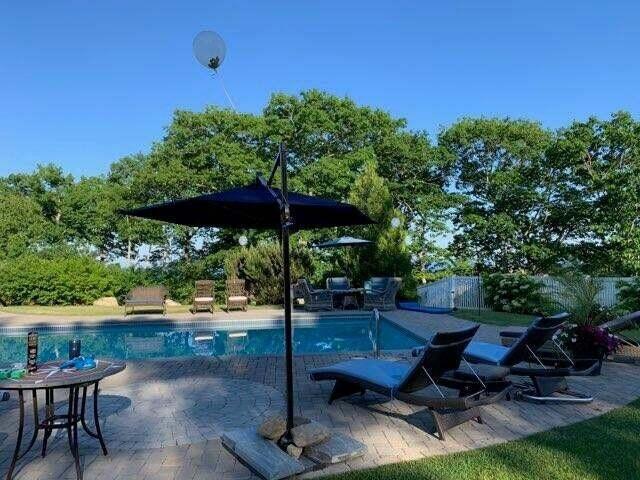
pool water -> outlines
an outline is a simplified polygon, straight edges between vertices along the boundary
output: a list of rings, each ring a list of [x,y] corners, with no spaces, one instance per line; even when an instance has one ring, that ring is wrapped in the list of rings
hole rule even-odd
[[[255,320],[219,323],[177,324],[163,323],[108,326],[94,328],[58,329],[39,329],[39,349],[38,358],[40,362],[68,357],[68,341],[77,338],[81,340],[83,354],[120,359],[130,359],[230,355],[278,355],[283,353],[284,347],[283,322],[271,320],[259,321]],[[294,353],[299,354],[349,352],[372,352],[375,339],[375,326],[369,316],[357,317],[328,317],[317,319],[294,319]],[[381,318],[379,336],[380,350],[398,350],[409,349],[424,343],[421,339],[388,321]],[[11,331],[7,329],[0,336],[0,364],[20,362],[26,359],[26,330]]]

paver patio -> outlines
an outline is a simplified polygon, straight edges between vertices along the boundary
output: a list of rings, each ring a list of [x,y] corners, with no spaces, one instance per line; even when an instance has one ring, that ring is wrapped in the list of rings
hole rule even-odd
[[[211,478],[230,479],[255,478],[252,474],[222,447],[219,438],[224,430],[258,423],[263,414],[284,409],[284,363],[282,358],[273,356],[241,356],[218,358],[207,357],[129,362],[125,372],[108,380],[102,385],[101,412],[109,456],[103,457],[96,442],[82,433],[80,443],[86,479],[118,479]],[[596,395],[596,401],[587,405],[539,405],[511,401],[483,408],[484,426],[471,422],[450,430],[446,441],[442,442],[432,435],[431,419],[416,408],[369,393],[326,405],[332,382],[314,383],[307,378],[311,368],[332,363],[350,356],[329,354],[297,356],[295,364],[295,388],[298,413],[323,423],[335,431],[343,432],[365,443],[369,450],[362,459],[305,475],[308,477],[470,449],[510,440],[543,430],[592,417],[629,402],[640,395],[639,368],[631,365],[606,363],[601,376],[571,379],[572,388],[588,390]],[[35,448],[22,462],[16,479],[53,479],[76,478],[65,435],[59,433],[51,444],[50,453],[42,460]],[[399,311],[386,315],[405,328],[425,336],[439,329],[454,329],[466,325],[465,321],[446,315],[428,315]],[[17,417],[17,400],[13,398],[7,402],[0,402],[0,473],[5,473],[14,446]],[[498,328],[484,325],[479,334],[481,339],[496,341]],[[1,323],[5,326],[10,319],[4,317]]]

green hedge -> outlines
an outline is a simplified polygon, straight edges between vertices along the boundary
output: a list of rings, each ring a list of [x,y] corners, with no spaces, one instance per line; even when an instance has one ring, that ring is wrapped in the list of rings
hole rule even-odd
[[[0,261],[0,301],[7,305],[67,305],[90,304],[96,299],[103,296],[111,296],[122,297],[138,280],[138,275],[132,270],[125,270],[116,265],[107,265],[87,256],[46,257],[34,255],[25,255],[17,258]]]
[[[191,303],[195,280],[200,279],[212,279],[217,280],[216,290],[220,301],[224,287],[224,273],[221,260],[214,256],[188,263],[179,261],[162,267],[146,268],[125,268],[118,265],[103,263],[89,256],[82,256],[74,254],[45,254],[41,255],[31,254],[15,258],[0,260],[0,303],[7,305],[88,305],[98,298],[106,296],[116,296],[120,302],[134,286],[163,284],[168,290],[170,298],[182,303]]]

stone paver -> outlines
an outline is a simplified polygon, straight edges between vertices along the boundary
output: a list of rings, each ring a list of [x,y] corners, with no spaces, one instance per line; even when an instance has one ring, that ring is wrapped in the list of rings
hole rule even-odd
[[[240,356],[220,358],[202,357],[128,362],[128,369],[102,383],[101,414],[110,455],[101,456],[97,443],[82,432],[80,442],[86,479],[242,479],[256,477],[222,447],[219,436],[228,429],[255,425],[265,413],[284,409],[284,360],[275,356]],[[443,442],[434,437],[430,417],[419,408],[373,394],[354,397],[326,405],[332,382],[315,383],[308,379],[308,370],[348,358],[347,354],[335,355],[299,355],[295,359],[296,413],[323,423],[333,431],[349,435],[367,445],[368,450],[364,457],[305,475],[310,477],[476,448],[510,440],[598,415],[640,397],[639,368],[632,365],[606,363],[601,376],[570,379],[571,388],[595,393],[596,401],[587,405],[538,405],[511,401],[483,407],[484,425],[469,422],[449,431],[447,441]],[[49,454],[42,460],[36,448],[24,459],[16,479],[59,479],[76,478],[65,436],[58,434],[51,444]],[[389,312],[388,317],[402,326],[427,339],[434,331],[460,328],[469,322],[445,315],[428,315],[412,312]],[[0,475],[6,471],[14,445],[17,423],[17,400],[13,397],[9,402],[0,402]],[[482,326],[480,339],[493,341],[497,339],[498,327]],[[27,423],[30,419],[30,402],[27,409]]]

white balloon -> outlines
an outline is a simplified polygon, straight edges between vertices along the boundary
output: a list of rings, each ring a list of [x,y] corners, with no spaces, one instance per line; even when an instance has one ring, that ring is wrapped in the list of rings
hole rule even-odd
[[[222,37],[215,32],[211,31],[202,31],[197,34],[193,41],[193,53],[200,64],[207,68],[215,70],[220,67],[224,60],[226,55],[226,46]]]
[[[241,246],[246,246],[248,242],[247,236],[243,235],[241,236],[240,236],[238,241]]]

